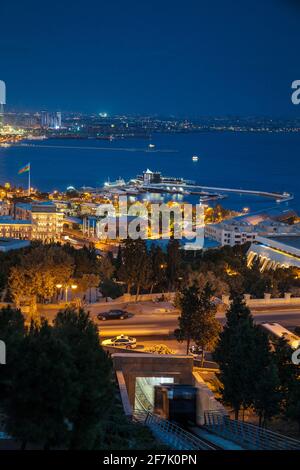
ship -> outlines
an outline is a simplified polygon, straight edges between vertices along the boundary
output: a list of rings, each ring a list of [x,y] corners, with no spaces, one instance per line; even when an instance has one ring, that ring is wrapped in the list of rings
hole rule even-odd
[[[108,181],[104,183],[105,188],[116,188],[125,186],[126,184],[125,180],[122,178],[120,178],[116,180],[111,182],[108,179]]]
[[[47,139],[47,136],[43,135],[34,135],[30,134],[27,136],[27,140],[41,141]]]
[[[135,180],[137,182],[147,186],[147,185],[160,184],[160,185],[167,184],[174,186],[195,185],[195,181],[187,180],[183,178],[179,177],[177,177],[163,176],[160,172],[156,171],[154,172],[149,169],[145,170],[142,175],[138,175]]]
[[[198,162],[199,158],[199,157],[195,155],[193,156],[192,157],[192,161],[194,162]]]

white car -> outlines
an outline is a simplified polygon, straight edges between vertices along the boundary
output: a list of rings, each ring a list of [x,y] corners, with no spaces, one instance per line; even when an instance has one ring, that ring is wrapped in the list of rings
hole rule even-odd
[[[102,341],[102,346],[106,346],[121,347],[128,349],[132,349],[136,347],[136,338],[124,335],[120,335],[113,338],[105,340]]]
[[[189,351],[189,355],[191,355],[195,358],[193,359],[199,359],[202,355],[202,348],[198,346],[194,345],[190,347]]]

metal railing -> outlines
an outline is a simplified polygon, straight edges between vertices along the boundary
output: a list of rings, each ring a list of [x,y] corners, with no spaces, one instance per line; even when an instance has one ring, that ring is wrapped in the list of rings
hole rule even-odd
[[[142,388],[139,384],[137,380],[136,383],[135,398],[136,398],[141,409],[147,412],[147,411],[151,411],[153,410],[153,406],[144,392]]]
[[[133,420],[150,428],[154,436],[173,449],[178,450],[214,450],[214,448],[204,441],[171,422],[151,413],[153,406],[148,399],[140,385],[136,381],[136,398],[139,405],[140,409],[136,409],[133,415]]]
[[[256,450],[300,450],[300,441],[269,430],[255,425],[237,420],[232,420],[226,415],[219,412],[212,411],[208,411],[204,413],[205,422],[204,427],[216,434],[239,444],[247,449]]]
[[[183,429],[170,421],[163,419],[149,412],[135,412],[134,417],[135,421],[139,422],[149,427],[154,435],[156,437],[162,442],[176,450],[216,450],[213,446]]]

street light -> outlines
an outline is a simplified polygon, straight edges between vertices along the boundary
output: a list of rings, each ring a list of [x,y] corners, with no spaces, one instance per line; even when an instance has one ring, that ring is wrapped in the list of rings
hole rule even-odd
[[[65,301],[67,304],[68,300],[68,291],[70,288],[74,290],[76,290],[78,286],[75,284],[71,284],[73,285],[66,285],[65,288]],[[62,284],[58,284],[55,286],[59,289],[63,288],[63,285]]]

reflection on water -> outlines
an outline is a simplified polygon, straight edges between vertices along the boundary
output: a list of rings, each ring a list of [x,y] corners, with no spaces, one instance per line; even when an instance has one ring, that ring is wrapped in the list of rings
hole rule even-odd
[[[103,142],[99,143],[92,139],[84,142],[83,148],[76,148],[79,144],[71,140],[47,140],[40,143],[38,147],[20,147],[0,148],[0,183],[9,182],[19,185],[26,185],[26,175],[18,176],[18,169],[30,162],[32,170],[32,185],[48,192],[54,189],[64,190],[71,185],[77,187],[87,186],[96,187],[102,186],[107,179],[114,180],[120,177],[129,180],[147,168],[161,172],[165,175],[192,179],[201,185],[285,192],[295,193],[295,200],[288,205],[300,210],[300,191],[298,180],[300,161],[298,157],[300,145],[300,134],[226,133],[211,133],[164,135],[154,135],[152,140],[156,150],[175,150],[163,153],[142,151],[146,146],[145,142],[138,140],[131,140],[128,146],[138,150],[132,153],[123,151],[121,147],[127,147],[123,141]],[[271,200],[258,197],[233,194],[220,202],[223,206],[238,210],[248,206],[251,211],[264,210],[277,204]],[[162,194],[143,195],[147,201],[162,202]],[[182,201],[182,195],[169,195],[167,200]],[[190,202],[198,202],[198,197],[187,197]],[[200,160],[196,163],[191,159],[196,153]],[[106,152],[106,148],[115,150]],[[96,147],[102,147],[101,152]]]

